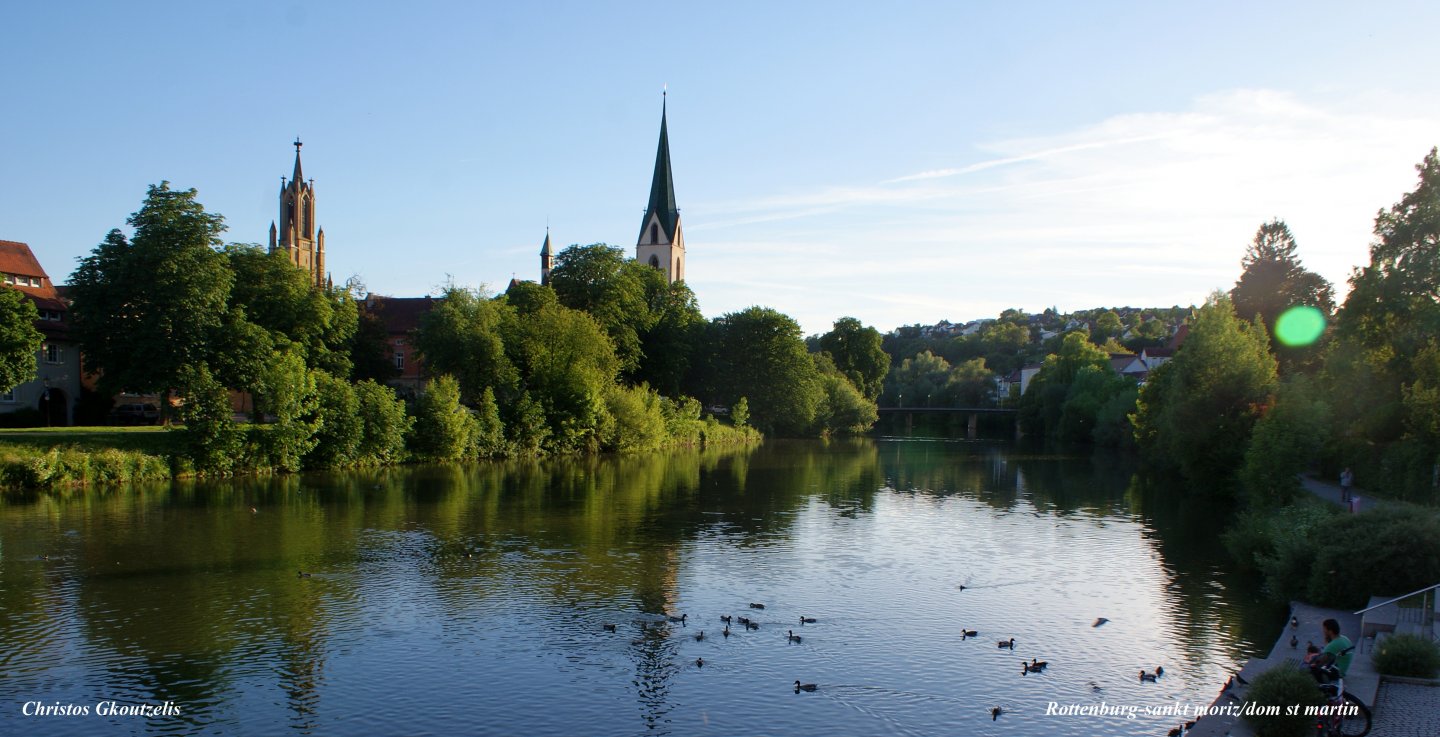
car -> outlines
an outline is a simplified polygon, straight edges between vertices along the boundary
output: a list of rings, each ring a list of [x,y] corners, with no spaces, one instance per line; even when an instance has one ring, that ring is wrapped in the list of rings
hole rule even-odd
[[[156,405],[147,403],[129,403],[116,406],[109,414],[110,424],[125,425],[156,424],[160,418],[160,413]]]

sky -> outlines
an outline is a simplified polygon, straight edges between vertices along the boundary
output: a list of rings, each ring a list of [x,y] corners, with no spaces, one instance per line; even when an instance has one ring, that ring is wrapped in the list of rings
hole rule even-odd
[[[1261,224],[1277,216],[1290,224],[1302,262],[1346,292],[1351,269],[1367,263],[1375,216],[1417,185],[1415,166],[1440,140],[1440,80],[1433,51],[1440,4],[1419,2],[687,3],[383,3],[349,2],[78,3],[58,1],[0,8],[0,239],[28,242],[57,284],[143,201],[147,186],[166,179],[227,219],[227,242],[265,243],[299,137],[333,276],[394,297],[436,294],[448,283],[502,290],[511,278],[536,279],[547,226],[556,244],[608,242],[633,254],[647,200],[665,88],[671,156],[687,251],[686,277],[707,317],[762,304],[790,314],[809,335],[848,315],[879,328],[993,317],[1001,311],[1192,305],[1236,282],[1244,250]]]

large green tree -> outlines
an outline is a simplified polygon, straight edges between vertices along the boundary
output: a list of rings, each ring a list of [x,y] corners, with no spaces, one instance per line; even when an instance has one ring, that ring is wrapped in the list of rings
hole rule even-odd
[[[236,278],[231,294],[231,306],[242,310],[247,319],[269,331],[280,345],[293,344],[301,350],[307,366],[320,369],[340,378],[349,377],[352,368],[349,347],[358,326],[357,307],[349,292],[342,288],[325,288],[314,285],[306,271],[299,269],[281,252],[270,253],[255,245],[233,243],[224,249]]]
[[[73,299],[71,317],[89,369],[100,371],[103,394],[121,391],[166,392],[179,383],[181,369],[209,360],[217,333],[226,324],[233,274],[220,250],[220,235],[225,228],[222,216],[204,211],[194,189],[177,191],[164,182],[150,187],[143,205],[126,221],[135,229],[129,240],[118,230],[112,230],[70,277]]]
[[[857,318],[843,317],[834,322],[832,330],[821,336],[819,340],[819,348],[830,356],[838,370],[871,402],[878,398],[883,387],[884,379],[889,370],[889,357],[882,348],[883,337],[875,328],[863,325]]]
[[[37,371],[36,354],[43,341],[43,335],[33,326],[39,315],[33,303],[19,290],[0,287],[0,392],[8,391],[18,385],[35,378]]]
[[[646,272],[654,270],[631,261],[622,249],[601,243],[584,246],[573,245],[562,250],[556,257],[550,276],[550,285],[564,306],[586,312],[596,320],[610,337],[622,371],[628,374],[639,369],[643,356],[642,336],[654,325],[655,317],[651,311],[646,288]]]
[[[1175,469],[1196,486],[1223,494],[1231,494],[1256,422],[1273,397],[1277,384],[1277,366],[1262,326],[1237,318],[1228,297],[1216,292],[1197,313],[1186,339],[1172,360],[1152,373],[1140,396],[1134,420],[1137,445],[1151,462]]]
[[[799,325],[790,317],[770,308],[753,307],[716,318],[709,333],[713,355],[712,378],[717,401],[730,406],[743,397],[748,399],[750,423],[764,432],[785,435],[802,435],[810,429],[822,396],[819,374],[806,349]]]
[[[1284,221],[1275,219],[1260,226],[1246,250],[1241,262],[1243,273],[1229,294],[1236,314],[1243,319],[1250,320],[1260,314],[1268,331],[1273,334],[1276,321],[1285,310],[1297,306],[1317,307],[1328,316],[1334,311],[1333,289],[1326,279],[1304,268],[1298,256],[1295,238]]]
[[[652,320],[648,328],[641,333],[642,358],[640,366],[631,374],[636,381],[647,383],[666,397],[684,396],[691,379],[699,341],[704,332],[705,321],[693,291],[682,281],[669,283],[661,271],[645,266],[642,270],[648,307]]]
[[[489,299],[482,291],[450,285],[421,320],[416,336],[416,345],[430,373],[451,375],[456,380],[465,401],[474,405],[488,387],[502,404],[515,400],[519,389],[519,374],[506,349],[503,325],[512,319],[514,310],[506,302]]]

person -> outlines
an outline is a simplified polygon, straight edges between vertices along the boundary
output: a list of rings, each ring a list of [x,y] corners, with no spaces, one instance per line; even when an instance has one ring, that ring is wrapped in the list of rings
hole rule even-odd
[[[1307,643],[1306,654],[1303,659],[1303,663],[1310,666],[1320,654],[1320,648],[1312,642]]]
[[[1344,678],[1353,659],[1353,646],[1350,640],[1340,633],[1340,626],[1337,620],[1330,618],[1321,623],[1326,645],[1317,656],[1310,661],[1312,674],[1320,684],[1330,682],[1336,676]],[[1331,672],[1331,665],[1335,673]]]
[[[1349,503],[1351,499],[1352,488],[1354,481],[1352,470],[1347,466],[1340,474],[1341,502],[1345,504]]]

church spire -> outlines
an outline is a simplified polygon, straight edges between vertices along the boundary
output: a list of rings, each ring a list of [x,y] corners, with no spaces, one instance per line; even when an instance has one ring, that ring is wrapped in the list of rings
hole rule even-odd
[[[303,144],[297,136],[294,145],[296,149],[296,154],[292,179],[293,182],[297,183],[304,182],[301,165],[300,150]]]
[[[651,189],[647,211],[642,222],[642,240],[644,236],[644,229],[653,216],[657,217],[667,240],[673,243],[678,218],[669,151],[666,115],[666,95],[662,92],[662,119]]]
[[[550,275],[553,268],[554,258],[548,225],[545,238],[540,254],[541,258],[541,285],[548,285],[550,280]]]

